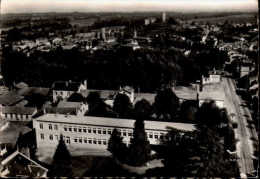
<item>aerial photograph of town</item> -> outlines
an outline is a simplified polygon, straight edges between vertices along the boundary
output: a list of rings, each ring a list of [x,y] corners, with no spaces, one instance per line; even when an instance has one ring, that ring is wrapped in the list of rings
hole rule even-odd
[[[64,0],[0,0],[0,178],[68,177],[137,178],[161,177],[218,178],[259,178],[259,27],[258,0]]]

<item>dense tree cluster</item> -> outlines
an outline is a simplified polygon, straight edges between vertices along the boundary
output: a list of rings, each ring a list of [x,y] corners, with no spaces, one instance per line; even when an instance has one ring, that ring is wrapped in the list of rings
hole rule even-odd
[[[171,88],[167,88],[163,90],[160,90],[157,94],[155,98],[154,107],[156,111],[158,118],[162,118],[161,117],[166,120],[174,119],[175,116],[179,107],[179,100],[178,98],[172,90]]]
[[[187,176],[210,177],[237,177],[239,174],[237,163],[234,159],[226,150],[235,150],[234,145],[235,144],[234,135],[231,128],[226,128],[218,124],[228,123],[223,119],[225,118],[221,111],[215,106],[213,102],[203,103],[196,114],[197,130],[192,132],[186,132],[173,129],[169,132],[163,142],[164,145],[159,153],[164,159],[164,168],[148,171],[147,175],[158,175],[159,173],[165,176]],[[226,132],[224,140],[224,144],[222,141],[223,135],[219,129],[225,129]],[[233,147],[228,143],[233,143]]]
[[[135,51],[119,47],[117,47],[112,50],[98,50],[92,54],[88,52],[83,52],[77,49],[67,50],[60,48],[54,49],[47,53],[35,50],[31,52],[30,56],[26,56],[26,54],[22,52],[13,51],[11,47],[3,49],[3,58],[2,71],[7,85],[11,85],[14,81],[18,82],[23,80],[31,86],[44,86],[48,87],[56,80],[71,80],[80,81],[88,78],[89,87],[99,89],[118,89],[120,85],[129,85],[144,92],[153,92],[162,86],[162,84],[171,85],[176,82],[182,81],[187,83],[196,81],[204,74],[214,67],[221,68],[226,58],[225,54],[215,49],[205,48],[198,53],[198,50],[194,47],[189,58],[184,56],[181,51],[173,48],[161,50],[159,49],[140,49]]]

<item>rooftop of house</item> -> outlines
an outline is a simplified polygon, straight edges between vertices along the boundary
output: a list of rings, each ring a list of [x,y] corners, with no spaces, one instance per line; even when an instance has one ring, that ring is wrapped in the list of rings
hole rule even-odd
[[[14,86],[19,89],[20,89],[28,87],[28,85],[26,83],[22,82],[19,83]]]
[[[25,96],[29,96],[33,94],[39,94],[43,96],[47,96],[48,95],[50,90],[49,88],[37,87],[27,87],[22,89],[21,89],[18,91],[16,92],[20,95]]]
[[[153,104],[155,99],[156,93],[135,93],[135,98],[133,103],[135,104],[139,101],[143,99],[147,100],[150,104]]]
[[[57,108],[74,108],[75,109],[80,108],[80,106],[84,103],[80,102],[72,102],[64,101],[60,101],[57,106]]]
[[[225,94],[223,92],[215,91],[203,91],[198,93],[199,95],[199,100],[204,100],[208,99],[218,101],[224,101],[225,97]]]
[[[9,92],[3,95],[0,95],[0,104],[5,105],[5,106],[12,105],[21,101],[25,98],[24,97],[18,94],[16,93],[18,92],[12,91],[10,92]]]
[[[173,90],[176,95],[179,99],[192,100],[196,100],[197,98],[197,91],[194,89],[187,87],[182,86],[178,86],[173,89]]]
[[[134,89],[133,88],[129,86],[125,86],[125,87],[120,88],[120,91],[122,91],[130,93],[134,91]]]
[[[105,126],[113,128],[119,128],[117,127],[124,128],[134,128],[134,126],[135,120],[131,119],[110,118],[106,117],[83,116],[79,117],[80,116],[67,115],[58,114],[60,115],[49,114],[46,114],[44,115],[39,117],[35,119],[35,121],[48,122],[57,122],[64,123],[70,125],[78,125],[82,124],[85,125],[96,125]],[[171,128],[172,128],[184,131],[191,131],[195,130],[195,126],[194,124],[184,123],[166,122],[156,121],[145,121],[145,126],[146,130],[150,130],[167,131]]]
[[[44,109],[44,113],[49,114],[56,114],[54,115],[59,114],[60,114],[69,115],[67,114],[72,115],[76,115],[76,108],[70,108],[72,107],[68,108],[69,107],[65,108],[51,107],[47,107]]]
[[[31,159],[25,155],[18,151],[15,151],[0,163],[4,166],[8,166],[9,172],[6,177],[14,177],[19,174],[19,175],[28,176],[41,176],[45,174],[48,170],[48,169],[44,167],[35,161]]]
[[[100,95],[101,99],[111,99],[119,92],[116,90],[98,90],[92,89],[89,89],[81,91],[81,93],[83,97],[86,97],[90,94],[88,93],[94,92],[98,92]]]
[[[27,115],[25,114],[29,115],[32,115],[36,110],[36,108],[30,107],[14,106],[6,106],[2,108],[2,113],[5,114],[16,114]]]
[[[78,91],[79,88],[81,84],[80,82],[76,82],[64,81],[56,81],[58,82],[54,82],[53,86],[53,90],[60,91]]]

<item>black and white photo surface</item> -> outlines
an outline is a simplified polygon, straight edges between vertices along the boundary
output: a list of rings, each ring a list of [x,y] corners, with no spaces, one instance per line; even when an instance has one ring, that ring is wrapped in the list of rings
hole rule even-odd
[[[0,178],[29,177],[156,177],[180,177],[259,178],[259,20],[258,7],[258,0],[77,0],[0,0]]]

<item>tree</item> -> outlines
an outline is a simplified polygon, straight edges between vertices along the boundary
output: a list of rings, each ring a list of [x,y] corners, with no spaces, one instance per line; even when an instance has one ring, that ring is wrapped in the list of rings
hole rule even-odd
[[[172,176],[194,176],[190,174],[191,169],[190,164],[194,163],[190,158],[195,155],[194,154],[194,149],[196,142],[193,138],[194,138],[194,133],[185,133],[181,136],[181,131],[175,129],[171,129],[165,137],[165,140],[162,141],[163,147],[159,153],[159,155],[161,155],[163,159],[164,168],[163,175]]]
[[[129,97],[127,95],[123,94],[121,94],[119,93],[116,97],[113,104],[113,110],[119,114],[119,117],[126,118],[130,118],[132,114],[132,108],[133,110],[132,103],[130,101]]]
[[[164,150],[161,151],[164,161],[164,172],[166,175],[183,176],[210,177],[237,177],[239,173],[237,164],[233,161],[231,157],[225,150],[230,146],[225,146],[221,141],[220,133],[218,129],[218,126],[224,119],[222,112],[217,108],[214,102],[207,102],[202,105],[199,109],[195,116],[197,121],[196,130],[189,133],[185,132],[182,136],[180,133],[182,131],[174,130],[170,131],[167,136],[166,140],[163,142],[164,146]],[[231,135],[231,139],[225,139],[232,142],[233,138]]]
[[[63,139],[63,137],[61,134],[60,138],[59,143],[56,149],[51,166],[51,168],[48,174],[49,177],[72,177],[73,174],[72,171],[71,155],[67,148],[67,147]]]
[[[114,157],[120,161],[123,162],[125,161],[125,158],[127,154],[126,151],[127,153],[127,148],[125,144],[123,143],[123,139],[120,135],[120,134],[116,128],[115,128],[112,133],[108,143],[108,147],[107,150],[111,152]]]
[[[205,102],[204,102],[199,109],[196,115],[196,120],[198,123],[198,125],[205,125],[210,128],[213,129],[220,129],[218,128],[221,123],[226,122],[223,117],[221,113],[221,111],[216,105],[215,101],[211,101],[213,100]]]
[[[108,104],[107,106],[101,98],[99,93],[97,92],[90,92],[86,99],[87,102],[89,106],[89,110],[88,115],[99,116],[106,116],[108,111],[107,112]]]
[[[236,162],[231,161],[231,156],[226,153],[224,146],[220,141],[220,138],[216,132],[205,125],[200,125],[198,129],[197,135],[195,139],[197,141],[197,145],[195,146],[194,151],[198,154],[199,158],[194,165],[195,166],[193,171],[197,176],[210,177],[237,177],[238,175],[238,168],[236,164]]]
[[[28,102],[27,106],[36,107],[37,109],[41,109],[41,108],[47,99],[48,98],[40,94],[36,93],[32,93],[31,95],[25,96],[25,99],[29,101]]]
[[[144,121],[139,119],[135,121],[135,125],[133,135],[133,139],[132,137],[131,142],[129,148],[129,156],[128,161],[127,159],[128,164],[135,166],[142,166],[147,162],[150,160],[151,154],[151,149],[149,141],[148,141],[144,126]]]
[[[36,143],[36,136],[35,129],[32,130],[24,134],[21,133],[23,132],[20,132],[16,142],[16,147],[19,151],[23,151],[23,149],[29,149],[29,153],[28,153],[32,159],[36,159],[36,152],[37,148]]]
[[[144,99],[141,100],[137,102],[136,103],[134,107],[135,118],[140,118],[144,120],[149,118],[151,116],[152,112],[152,107],[148,101]]]
[[[79,93],[73,93],[73,95],[72,93],[70,97],[69,97],[67,101],[72,102],[86,102],[83,100],[85,100],[83,96]]]
[[[197,101],[184,101],[181,105],[180,112],[180,116],[181,120],[191,122],[189,121],[194,121],[195,119],[195,115],[198,109]]]
[[[154,107],[158,117],[161,117],[161,114],[166,120],[173,119],[179,107],[179,100],[175,93],[173,92],[171,88],[165,88],[167,89],[160,90],[157,94],[155,98]]]

